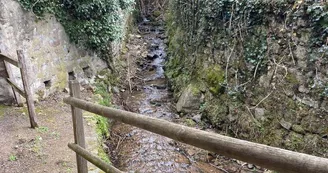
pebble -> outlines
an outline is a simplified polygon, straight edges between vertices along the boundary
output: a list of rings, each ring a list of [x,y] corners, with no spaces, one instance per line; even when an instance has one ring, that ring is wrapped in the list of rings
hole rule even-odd
[[[254,167],[254,165],[252,164],[247,164],[248,169],[253,169]]]

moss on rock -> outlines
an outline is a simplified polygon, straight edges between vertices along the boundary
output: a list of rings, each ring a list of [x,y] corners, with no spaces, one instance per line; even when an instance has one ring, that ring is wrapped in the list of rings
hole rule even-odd
[[[208,86],[210,91],[214,94],[217,95],[221,91],[223,87],[222,86],[224,83],[224,72],[220,66],[218,65],[213,65],[204,70],[204,78]]]
[[[290,132],[287,136],[284,142],[284,144],[286,148],[294,151],[302,149],[303,141],[303,135],[299,134],[295,132]]]

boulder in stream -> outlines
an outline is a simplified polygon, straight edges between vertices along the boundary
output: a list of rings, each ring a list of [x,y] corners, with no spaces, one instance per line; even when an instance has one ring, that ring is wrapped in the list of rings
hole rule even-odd
[[[177,111],[187,113],[196,112],[198,111],[200,106],[203,101],[202,100],[202,94],[200,90],[192,84],[185,88],[180,97],[176,105]]]

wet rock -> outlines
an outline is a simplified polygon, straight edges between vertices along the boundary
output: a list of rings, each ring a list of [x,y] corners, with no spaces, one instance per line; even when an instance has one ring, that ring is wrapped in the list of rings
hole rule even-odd
[[[163,35],[159,35],[159,38],[163,40],[168,38],[166,35],[162,34]]]
[[[183,112],[190,113],[199,110],[200,105],[202,102],[203,101],[201,99],[202,95],[198,88],[196,87],[192,84],[191,84],[186,88],[185,88],[176,105],[176,108],[178,112]]]
[[[155,54],[157,53],[151,52],[153,53],[148,53],[147,55],[147,59],[151,60],[155,60],[153,59],[159,58],[159,55]]]
[[[255,108],[255,114],[254,115],[257,120],[259,120],[264,121],[265,119],[264,114],[265,116],[265,109],[263,108]]]
[[[153,65],[154,66],[149,66],[148,70],[150,71],[154,71],[157,67]]]
[[[303,126],[297,125],[293,125],[292,128],[292,130],[296,132],[301,134],[305,134],[305,130],[301,127]]]
[[[151,99],[150,104],[151,104],[155,106],[161,106],[162,104],[156,101],[152,100]]]
[[[159,45],[156,43],[151,43],[150,48],[151,50],[155,50],[159,48]]]
[[[148,54],[148,51],[144,51],[146,52],[142,52],[141,56],[144,58],[147,58]]]
[[[152,86],[158,89],[166,89],[168,87],[165,85],[159,85],[155,84]]]
[[[63,91],[65,93],[69,93],[69,88],[64,88]]]
[[[254,167],[254,165],[252,164],[247,164],[247,168],[249,169],[253,169]]]
[[[280,125],[284,128],[288,130],[290,130],[292,126],[292,124],[288,122],[283,119],[280,121]]]
[[[197,114],[193,116],[192,119],[194,121],[197,123],[200,123],[201,121],[202,114],[201,116],[201,114]]]
[[[304,93],[309,93],[309,89],[307,89],[304,85],[300,85],[298,89],[299,92]]]

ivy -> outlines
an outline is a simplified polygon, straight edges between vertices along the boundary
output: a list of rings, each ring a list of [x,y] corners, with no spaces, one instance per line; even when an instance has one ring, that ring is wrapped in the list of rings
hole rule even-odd
[[[38,18],[42,19],[46,13],[54,14],[58,20],[62,23],[71,41],[77,44],[100,53],[102,58],[106,60],[109,58],[108,51],[108,46],[109,42],[121,39],[123,31],[123,18],[124,12],[130,12],[134,6],[134,0],[17,0],[25,10],[32,11]]]
[[[171,21],[175,21],[173,27],[179,28],[184,32],[183,42],[191,46],[191,50],[200,50],[204,49],[204,45],[210,45],[221,50],[229,50],[235,43],[231,40],[237,40],[237,49],[242,51],[237,53],[241,61],[243,61],[251,67],[243,70],[253,71],[258,63],[262,69],[265,69],[265,64],[271,60],[268,56],[268,47],[267,38],[277,38],[282,41],[293,49],[293,41],[292,35],[301,30],[295,30],[295,27],[309,28],[312,32],[310,36],[311,41],[309,45],[309,61],[317,61],[318,59],[323,62],[327,62],[328,48],[328,3],[324,3],[319,1],[301,0],[279,0],[274,2],[263,0],[171,0],[170,5]],[[269,26],[273,20],[283,25],[284,29],[283,33],[276,35],[278,32],[273,28],[269,29],[267,33],[258,34],[257,30],[264,26]],[[302,27],[298,25],[300,21],[303,21]],[[311,55],[317,55],[314,59]]]

